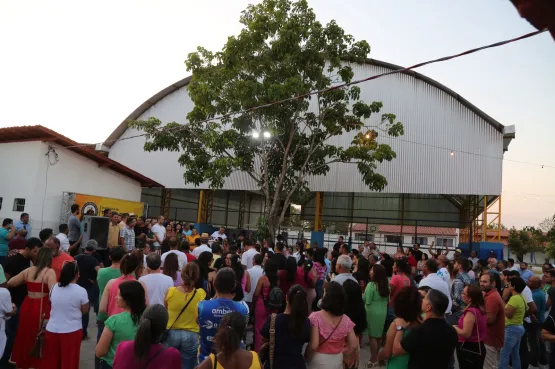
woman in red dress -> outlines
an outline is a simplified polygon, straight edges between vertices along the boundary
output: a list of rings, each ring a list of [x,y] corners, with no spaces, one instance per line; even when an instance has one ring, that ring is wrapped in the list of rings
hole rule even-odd
[[[21,307],[19,320],[19,324],[12,352],[10,361],[14,363],[18,369],[39,368],[41,360],[28,355],[34,345],[36,336],[39,330],[41,315],[48,319],[50,313],[49,292],[51,288],[56,282],[56,276],[52,267],[52,251],[48,247],[43,247],[38,252],[35,266],[26,269],[16,276],[7,281],[8,287],[16,287],[26,282],[27,290],[27,295],[24,300]]]

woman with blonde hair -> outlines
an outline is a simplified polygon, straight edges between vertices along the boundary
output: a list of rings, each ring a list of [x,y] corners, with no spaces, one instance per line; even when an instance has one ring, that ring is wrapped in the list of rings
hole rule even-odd
[[[52,259],[53,257],[51,249],[47,247],[42,247],[38,252],[35,265],[24,270],[7,282],[7,288],[13,288],[25,283],[27,287],[27,295],[24,300],[21,307],[19,319],[19,324],[11,356],[11,361],[15,363],[17,368],[25,369],[32,368],[40,368],[41,359],[29,356],[29,353],[33,347],[42,319],[49,320],[50,312],[49,290],[57,283],[55,271],[52,268]]]
[[[165,305],[168,310],[169,318],[167,325],[168,332],[164,342],[168,346],[175,348],[181,353],[181,365],[182,369],[193,369],[197,363],[197,359],[199,340],[198,309],[198,303],[206,298],[206,292],[200,288],[194,288],[200,278],[200,267],[195,263],[187,263],[183,268],[181,272],[182,286],[174,287],[169,288],[165,298]]]

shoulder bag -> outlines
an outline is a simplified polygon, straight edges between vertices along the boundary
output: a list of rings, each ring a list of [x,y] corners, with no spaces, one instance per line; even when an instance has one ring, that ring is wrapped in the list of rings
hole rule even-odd
[[[169,347],[165,346],[161,348],[146,362],[145,366],[143,366],[143,369],[147,369],[150,363],[161,353],[166,349]]]
[[[344,315],[340,317],[340,319],[336,326],[334,327],[332,331],[323,341],[319,342],[318,348],[319,347],[321,347],[324,343],[328,341],[337,329],[341,323]],[[309,344],[305,350],[304,357],[307,362],[310,362],[313,356],[314,356],[314,352],[310,347],[310,342]]]
[[[43,304],[44,296],[40,298],[40,310],[38,331],[35,338],[35,342],[29,353],[29,356],[35,358],[40,359],[43,357],[43,353],[45,337],[46,325],[45,320],[46,312],[43,312]],[[47,269],[41,281],[41,293],[42,291],[42,286],[47,273],[49,269]],[[52,292],[54,286],[50,292],[50,297]]]
[[[258,354],[259,358],[263,361],[269,361],[270,369],[273,369],[273,364],[275,352],[275,326],[277,314],[273,313],[271,316],[269,334],[270,332],[269,343],[264,343],[260,348]],[[268,351],[268,354],[265,352]]]
[[[162,337],[160,342],[165,342],[167,339],[168,333],[173,327],[177,321],[189,305],[191,303],[195,296],[197,292],[197,288],[196,290],[195,288],[192,296],[189,300],[184,306],[179,314],[172,324],[168,330],[167,328]]]

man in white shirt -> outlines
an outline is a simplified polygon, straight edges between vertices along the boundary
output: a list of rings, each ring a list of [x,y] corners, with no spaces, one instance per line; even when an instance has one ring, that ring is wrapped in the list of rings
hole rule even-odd
[[[508,270],[513,271],[519,271],[519,269],[516,265],[515,267],[514,259],[510,258],[508,258]]]
[[[424,265],[423,272],[425,276],[420,282],[418,286],[420,287],[424,287],[426,286],[439,291],[446,295],[448,297],[449,301],[448,307],[445,313],[450,315],[452,307],[452,301],[451,294],[449,290],[449,284],[445,282],[442,278],[438,276],[438,262],[432,259],[428,259]]]
[[[262,255],[257,253],[253,257],[252,261],[253,265],[252,268],[248,269],[247,272],[249,274],[250,280],[251,285],[250,292],[244,296],[244,301],[246,301],[249,306],[249,310],[253,312],[252,305],[251,307],[253,297],[258,281],[263,274],[263,270],[261,264],[262,266],[263,259]]]
[[[59,227],[59,232],[60,232],[56,237],[60,242],[60,248],[63,252],[68,253],[69,253],[70,248],[72,249],[78,246],[80,240],[74,244],[72,246],[71,244],[68,237],[69,232],[69,228],[67,224],[61,224]]]
[[[146,257],[148,272],[148,274],[139,278],[139,281],[146,287],[150,305],[157,304],[164,305],[165,296],[169,288],[174,286],[174,282],[172,278],[166,275],[161,272],[162,259],[157,253],[151,253]]]
[[[332,280],[342,285],[347,280],[352,280],[358,283],[358,281],[352,276],[351,272],[352,266],[352,262],[351,258],[347,255],[342,255],[337,258],[336,264],[336,275]]]
[[[163,267],[165,258],[171,253],[176,254],[178,258],[178,266],[180,271],[181,271],[183,267],[187,262],[187,257],[185,253],[176,249],[178,248],[177,242],[177,238],[174,236],[169,238],[168,242],[169,248],[170,246],[170,251],[164,253],[161,257],[161,264]]]
[[[441,278],[446,282],[448,287],[450,284],[450,275],[448,269],[447,271],[447,266],[448,260],[446,256],[447,255],[442,254],[438,256],[438,266],[439,270],[437,270],[437,276]]]
[[[196,248],[192,251],[193,257],[194,255],[197,259],[201,253],[207,251],[211,253],[212,253],[212,250],[208,243],[209,236],[208,233],[202,233],[200,239],[201,245]]]
[[[164,220],[164,216],[159,216],[158,221],[153,227],[152,225],[152,233],[153,231],[155,237],[155,241],[153,244],[154,249],[159,250],[161,246],[161,245],[165,238],[166,230],[163,224]]]
[[[477,256],[477,251],[473,250],[471,253],[471,257],[468,259],[473,262],[472,270],[476,271],[478,267],[478,263],[479,259]]]
[[[221,226],[219,230],[214,232],[211,236],[211,237],[213,240],[217,240],[218,238],[222,238],[222,240],[226,239],[227,237],[225,233],[225,228]]]
[[[253,259],[254,255],[259,254],[256,250],[254,246],[253,241],[252,239],[246,239],[244,242],[244,251],[241,258],[241,263],[245,269],[250,270],[253,266]]]

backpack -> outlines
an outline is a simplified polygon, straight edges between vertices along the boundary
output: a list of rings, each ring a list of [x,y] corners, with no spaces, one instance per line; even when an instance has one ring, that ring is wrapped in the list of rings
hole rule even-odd
[[[266,308],[274,310],[281,309],[283,302],[283,294],[282,290],[277,286],[273,286],[270,290],[264,302]]]

